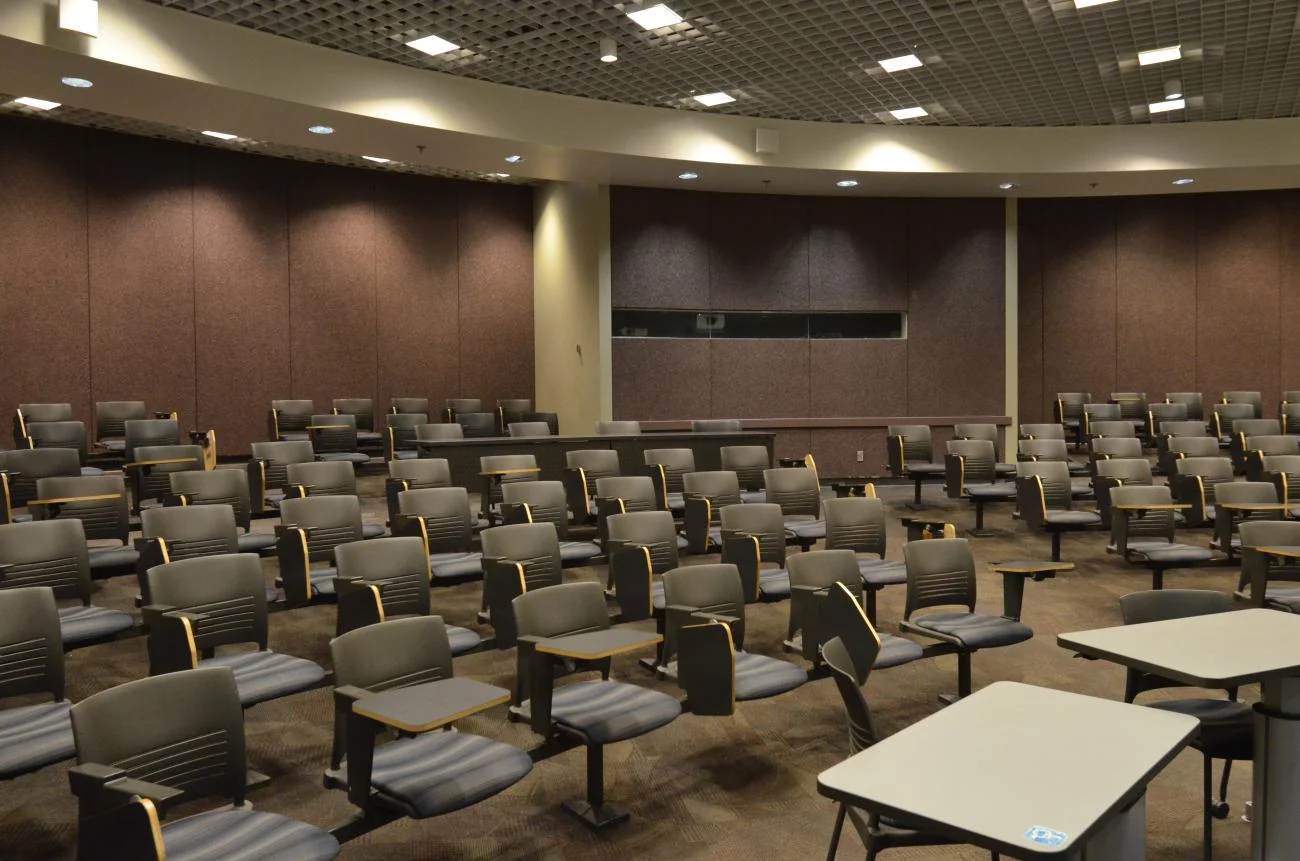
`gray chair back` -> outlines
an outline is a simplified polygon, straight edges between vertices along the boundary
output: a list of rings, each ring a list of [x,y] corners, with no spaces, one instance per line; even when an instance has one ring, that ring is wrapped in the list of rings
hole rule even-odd
[[[744,490],[763,490],[763,472],[772,466],[770,455],[766,446],[720,446],[721,469],[735,472]]]
[[[524,582],[526,591],[559,585],[563,580],[558,535],[553,522],[513,524],[486,529],[481,534],[482,551],[485,558],[497,558],[520,564],[524,570]]]
[[[329,642],[336,687],[353,686],[376,692],[454,677],[451,651],[443,619],[437,616],[422,616],[414,618],[392,620],[380,625],[369,625],[338,636]]]
[[[128,463],[138,458],[136,451],[140,447],[180,445],[180,431],[178,422],[173,419],[138,419],[124,421],[124,444],[123,457]]]
[[[513,437],[539,437],[552,435],[549,423],[542,421],[520,421],[508,423],[508,436]]]
[[[792,588],[805,587],[816,589],[828,589],[838,582],[848,588],[851,594],[861,596],[862,582],[856,554],[847,548],[809,551],[792,555],[787,563]]]
[[[1070,459],[1066,443],[1063,439],[1045,438],[1022,439],[1018,443],[1019,458],[1023,461],[1048,462],[1059,462],[1064,463]]]
[[[0,565],[4,576],[0,580],[0,589],[16,589],[30,587],[46,587],[58,598],[65,599],[75,598],[88,605],[91,594],[91,578],[85,533],[79,520],[71,518],[0,525]]]
[[[743,648],[745,633],[745,604],[743,587],[737,566],[727,563],[681,567],[665,572],[663,579],[666,606],[685,606],[697,608],[703,612],[732,617],[737,621],[728,623],[731,630],[732,641],[737,651]]]
[[[109,439],[123,439],[125,435],[125,421],[130,420],[144,420],[148,417],[144,401],[111,401],[111,402],[95,402],[95,438],[97,442]]]
[[[149,600],[154,605],[192,612],[195,616],[190,623],[197,651],[202,652],[225,645],[253,643],[265,651],[268,637],[268,610],[265,582],[257,554],[230,554],[189,558],[153,567],[146,572]]]
[[[166,557],[172,561],[204,556],[238,553],[238,533],[233,506],[212,504],[144,509],[141,513],[141,533],[144,538],[162,539],[166,545]]]
[[[344,461],[320,461],[289,464],[286,468],[287,485],[303,488],[305,495],[316,496],[348,495],[354,497],[357,493],[357,486],[355,469],[351,463]]]
[[[1198,458],[1217,457],[1220,451],[1218,439],[1208,436],[1178,436],[1169,438],[1168,449],[1176,459],[1180,456],[1186,458]]]
[[[27,436],[26,426],[32,423],[61,422],[73,420],[74,415],[71,403],[19,403],[15,412],[14,431],[16,445],[20,437]]]
[[[607,521],[608,537],[612,544],[630,544],[643,545],[649,549],[652,572],[660,573],[677,567],[679,562],[676,527],[671,513],[666,511],[639,511],[609,516]]]
[[[1089,422],[1088,429],[1089,434],[1096,437],[1136,437],[1136,432],[1131,422],[1122,420],[1094,420]]]
[[[1109,403],[1090,403],[1083,406],[1083,417],[1086,431],[1093,433],[1092,426],[1097,421],[1120,421],[1122,417],[1121,405]]]
[[[1224,402],[1230,404],[1249,404],[1253,409],[1253,414],[1256,419],[1262,417],[1262,393],[1258,391],[1225,391],[1223,397]]]
[[[344,453],[357,451],[358,446],[357,427],[357,416],[350,414],[332,414],[314,414],[311,418],[311,442],[316,453]]]
[[[1300,401],[1283,403],[1280,407],[1280,420],[1282,429],[1284,433],[1300,433]]]
[[[1054,419],[1059,423],[1063,424],[1068,420],[1081,420],[1083,416],[1084,406],[1092,402],[1092,393],[1078,392],[1057,392],[1053,404]]]
[[[334,551],[338,579],[373,583],[382,581],[382,606],[385,617],[405,615],[427,616],[430,611],[430,560],[423,541],[415,537],[385,537],[340,545]]]
[[[89,450],[86,429],[83,422],[69,420],[48,422],[28,421],[25,426],[27,438],[30,442],[32,448],[67,448],[77,451],[81,465],[87,464]]]
[[[1179,422],[1188,420],[1188,410],[1186,404],[1176,403],[1158,403],[1147,404],[1147,425],[1149,434],[1153,434],[1160,427],[1163,422]]]
[[[908,542],[903,547],[907,578],[907,586],[904,618],[909,619],[918,610],[931,607],[960,605],[973,612],[976,602],[976,578],[974,561],[968,540],[962,537]]]
[[[884,558],[887,546],[885,508],[883,500],[866,497],[845,497],[825,500],[823,506],[826,528],[825,548],[830,549],[845,549],[860,553],[874,553]]]
[[[598,582],[586,581],[558,585],[535,591],[530,589],[512,600],[517,629],[520,636],[555,637],[608,629],[611,625],[603,589]]]
[[[1019,435],[1021,439],[1032,440],[1066,440],[1065,428],[1062,424],[1050,423],[1028,423],[1019,425]]]
[[[1289,435],[1256,435],[1247,437],[1245,441],[1245,449],[1257,451],[1263,456],[1279,456],[1300,454],[1300,437]]]
[[[1251,420],[1255,418],[1254,408],[1251,404],[1231,403],[1220,403],[1213,406],[1213,424],[1216,435],[1223,437],[1232,432],[1234,422],[1238,420]]]
[[[369,398],[335,398],[332,403],[334,414],[349,415],[355,417],[355,425],[358,430],[373,431],[375,427],[374,420],[374,407],[373,400]]]
[[[294,441],[252,442],[251,447],[252,458],[264,461],[265,475],[265,487],[270,488],[284,487],[287,483],[287,466],[292,463],[301,463],[312,462],[316,459],[312,442],[304,440]]]
[[[489,455],[480,457],[480,471],[489,472],[501,470],[535,469],[537,465],[536,457],[531,454],[514,454],[510,455]],[[507,484],[538,481],[539,472],[522,472],[503,475],[500,481],[488,481],[491,504],[502,502],[502,488]]]
[[[554,525],[560,540],[567,539],[568,524],[567,497],[563,483],[558,481],[510,482],[502,486],[503,502],[509,505],[527,505],[531,523],[547,522]]]
[[[0,588],[0,699],[47,692],[58,702],[65,698],[65,679],[61,631],[54,591],[43,586]]]
[[[50,448],[46,449],[21,449],[0,453],[0,469],[11,471],[7,478],[10,508],[24,507],[30,499],[37,498],[37,483],[40,479],[57,476],[79,477],[81,473],[81,463],[76,451],[66,448]]]
[[[1171,392],[1166,394],[1166,402],[1182,404],[1187,408],[1187,420],[1204,420],[1204,415],[1202,394],[1198,392]]]
[[[168,474],[171,493],[185,505],[191,506],[208,505],[226,505],[231,507],[238,527],[247,531],[251,524],[251,514],[249,490],[246,477],[242,471],[231,469],[176,471]]]
[[[415,448],[414,442],[416,438],[417,428],[428,423],[428,416],[423,413],[392,413],[386,419],[387,442],[390,454],[398,451],[411,450]]]
[[[388,465],[390,478],[407,482],[409,490],[432,488],[449,487],[451,483],[449,464],[447,460],[442,458],[424,458],[390,461]]]
[[[1155,508],[1131,512],[1128,517],[1111,516],[1111,540],[1119,554],[1127,554],[1127,542],[1136,538],[1149,540],[1154,539],[1173,541],[1175,529],[1175,512],[1168,509]],[[1168,485],[1133,486],[1125,485],[1110,490],[1110,502],[1112,506],[1138,506],[1147,505],[1156,506],[1169,505],[1174,501]]]
[[[772,468],[764,471],[764,480],[767,502],[778,505],[785,518],[798,517],[816,519],[821,517],[821,491],[817,474],[814,470],[806,467]]]
[[[429,414],[430,402],[428,398],[401,397],[393,397],[391,401],[391,413],[396,415],[409,414],[422,414],[427,416]]]
[[[1153,480],[1150,462],[1144,458],[1136,457],[1116,457],[1097,462],[1097,472],[1099,477],[1114,478],[1126,485],[1151,485]]]
[[[1040,460],[1031,462],[1021,462],[1017,464],[1017,477],[1022,478],[1036,478],[1041,485],[1040,504],[1044,510],[1069,509],[1073,508],[1073,489],[1067,465],[1062,461],[1048,461]]]
[[[786,549],[784,517],[781,507],[774,503],[728,505],[720,510],[720,522],[724,542],[730,538],[741,534],[757,536],[759,543],[759,556],[761,561],[768,562],[784,567],[786,560]]]
[[[990,483],[996,479],[996,452],[994,444],[990,440],[978,439],[955,439],[947,443],[948,454],[962,458],[962,484],[977,483]]]
[[[996,458],[1000,447],[1000,435],[998,427],[994,424],[986,423],[959,423],[954,425],[954,437],[958,439],[973,440],[985,440],[993,444]]]
[[[1279,503],[1277,488],[1272,482],[1250,481],[1234,481],[1222,483],[1216,486],[1215,498],[1217,502],[1230,504],[1253,503]],[[1266,512],[1267,517],[1261,517],[1258,519],[1267,519],[1278,516],[1279,512]]]
[[[738,433],[743,429],[740,419],[704,419],[704,420],[691,420],[691,432],[696,433]]]
[[[1120,408],[1121,418],[1131,421],[1137,419],[1145,420],[1148,406],[1146,394],[1142,392],[1112,392],[1110,396],[1111,400],[1116,401]]]
[[[201,446],[189,444],[139,446],[134,449],[134,461],[174,460],[174,463],[160,463],[131,469],[133,489],[137,496],[137,503],[144,499],[164,499],[171,491],[171,475],[183,472],[204,470],[204,451]]]
[[[450,410],[453,414],[478,412],[482,411],[482,403],[481,399],[475,398],[448,398],[445,402],[445,409]]]
[[[1206,437],[1210,435],[1204,420],[1186,420],[1184,421],[1162,421],[1159,425],[1159,433],[1175,438],[1182,437]]]
[[[271,412],[273,427],[276,436],[286,433],[307,434],[306,427],[312,423],[312,417],[315,412],[314,402],[310,400],[271,400]]]
[[[70,518],[80,519],[87,540],[105,539],[119,541],[124,545],[129,542],[129,512],[123,478],[119,475],[105,475],[96,477],[54,477],[37,479],[37,495],[44,499],[77,497],[106,496],[112,498],[64,503],[60,506],[56,515],[50,506],[37,506],[30,509],[35,520]]]
[[[741,504],[739,477],[735,472],[730,471],[687,472],[682,476],[684,493],[688,496],[707,499],[715,510],[724,506]]]
[[[1143,447],[1141,441],[1135,437],[1129,436],[1105,436],[1094,438],[1091,442],[1092,453],[1096,459],[1127,458],[1141,458],[1143,454]]]
[[[462,427],[464,438],[481,438],[495,436],[497,432],[496,425],[497,418],[495,414],[490,412],[459,412],[454,415],[456,420]]]
[[[528,420],[529,414],[533,412],[532,400],[526,399],[498,399],[496,409],[500,426],[503,429],[508,427],[511,423],[522,422]]]
[[[900,437],[904,463],[915,461],[929,462],[933,459],[932,442],[932,431],[928,425],[888,425],[886,434],[891,437]]]
[[[639,435],[641,432],[639,421],[623,420],[613,421],[603,420],[596,423],[596,431],[597,435]]]
[[[645,465],[649,467],[657,466],[662,468],[665,489],[667,493],[684,493],[683,478],[685,473],[696,472],[694,450],[687,448],[675,448],[673,449],[646,449],[643,454]]]
[[[595,483],[600,479],[619,476],[621,471],[620,459],[617,451],[613,449],[583,449],[566,452],[566,466],[570,469],[582,469],[589,489],[595,489]]]
[[[622,500],[624,512],[645,511],[659,509],[662,504],[655,491],[652,479],[646,476],[616,476],[598,479],[595,484],[597,498]]]
[[[313,561],[332,557],[334,548],[342,544],[363,539],[359,499],[355,496],[323,496],[291,499],[285,499],[281,504],[281,520],[284,525],[306,529],[309,558]]]
[[[424,521],[424,537],[427,541],[427,548],[430,553],[467,551],[472,541],[473,522],[466,488],[448,486],[423,488],[401,491],[397,497],[399,514],[411,517],[421,517]]]
[[[459,440],[464,438],[465,434],[462,425],[458,423],[427,423],[418,425],[415,429],[415,440],[432,441]]]

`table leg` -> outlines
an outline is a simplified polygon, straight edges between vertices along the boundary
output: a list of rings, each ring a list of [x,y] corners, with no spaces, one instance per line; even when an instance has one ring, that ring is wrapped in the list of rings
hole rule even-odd
[[[1300,841],[1300,743],[1300,678],[1265,679],[1262,686],[1262,700],[1256,707],[1255,724],[1255,765],[1253,777],[1254,820],[1252,826],[1252,861],[1280,861],[1293,858]]]
[[[1003,572],[1003,617],[1020,622],[1022,611],[1026,575],[1014,573]]]
[[[1144,794],[1127,809],[1116,814],[1086,843],[1082,851],[1077,857],[1077,861],[1143,861],[1146,857],[1146,803]]]

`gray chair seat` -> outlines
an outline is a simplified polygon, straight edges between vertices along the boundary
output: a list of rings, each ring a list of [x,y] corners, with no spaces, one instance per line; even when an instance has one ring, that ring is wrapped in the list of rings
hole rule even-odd
[[[13,514],[10,520],[15,523],[19,523],[32,522],[33,518],[31,514],[27,513]]]
[[[1079,510],[1049,510],[1044,519],[1047,524],[1058,526],[1069,526],[1080,527],[1100,525],[1101,521],[1100,515],[1096,512]]]
[[[89,564],[91,569],[97,570],[102,569],[135,566],[139,559],[139,553],[134,547],[114,547],[110,548],[89,548]]]
[[[310,438],[307,432],[286,431],[279,434],[280,439],[284,441],[306,441]]]
[[[689,549],[689,543],[685,536],[681,534],[676,535],[677,541],[677,548],[680,552]],[[712,529],[710,532],[710,536],[712,539]],[[719,537],[720,535],[720,528],[719,530]]]
[[[665,593],[663,584],[661,580],[655,580],[652,585],[652,606],[654,610],[663,610],[666,605]]]
[[[431,554],[430,559],[431,571],[433,579],[444,578],[462,578],[482,575],[482,554],[478,552],[449,552]]]
[[[773,597],[789,597],[791,593],[789,574],[785,569],[764,569],[759,571],[759,591],[762,596]]]
[[[383,437],[382,433],[375,431],[359,430],[357,433],[358,442],[377,442],[381,441]]]
[[[950,639],[969,649],[976,649],[1011,645],[1030,639],[1034,634],[1027,625],[1003,617],[957,611],[930,615],[914,619],[905,624],[924,631],[939,634],[943,638]]]
[[[277,544],[276,536],[272,533],[254,532],[240,533],[237,538],[239,552],[254,552],[258,553],[273,549]]]
[[[111,636],[131,628],[135,622],[129,613],[91,605],[63,608],[58,611],[62,641],[65,646]]]
[[[307,689],[319,684],[325,678],[325,670],[313,661],[269,651],[255,651],[224,655],[199,661],[199,667],[226,667],[232,670],[241,703],[245,707]]]
[[[65,700],[0,710],[0,776],[11,776],[27,772],[46,765],[74,757],[75,747],[69,715],[71,703]]]
[[[1000,500],[1016,498],[1016,485],[1011,482],[996,482],[985,484],[971,484],[965,486],[965,492],[971,499]]]
[[[1088,464],[1077,461],[1071,460],[1067,462],[1068,473],[1072,476],[1081,476],[1088,475],[1090,471]]]
[[[116,453],[123,453],[125,449],[125,443],[124,439],[105,439],[99,441],[98,445],[109,452]]]
[[[680,513],[684,511],[685,507],[684,495],[681,493],[667,493],[667,502],[669,510],[675,513]]]
[[[584,562],[589,561],[602,555],[602,550],[596,543],[589,541],[560,541],[559,546],[561,563]]]
[[[266,491],[265,499],[267,503],[273,507],[278,507],[285,497],[285,492],[283,488],[271,488]]]
[[[1072,477],[1071,482],[1071,493],[1074,498],[1090,498],[1096,495],[1092,487],[1090,478],[1082,478]]]
[[[900,560],[877,559],[858,557],[858,567],[864,584],[875,586],[897,585],[906,583],[906,564]]]
[[[104,473],[102,469],[97,467],[83,466],[80,470],[80,474],[84,477],[101,477]]]
[[[995,471],[995,475],[1002,476],[1014,476],[1017,472],[1017,466],[1013,463],[996,463],[994,467]]]
[[[401,450],[394,452],[394,459],[401,460],[418,459],[419,455],[418,451],[408,450]]]
[[[1248,704],[1227,699],[1188,698],[1148,703],[1150,707],[1195,717],[1202,724],[1192,744],[1203,749],[1211,749],[1215,758],[1227,756],[1233,759],[1248,760],[1253,759],[1254,735],[1254,709]]]
[[[795,689],[807,681],[807,674],[805,670],[788,662],[765,656],[744,652],[736,652],[734,656],[735,676],[735,697],[737,701],[759,699],[776,695]]]
[[[482,641],[480,636],[471,629],[449,625],[445,627],[452,655],[456,656],[470,652],[478,648]]]
[[[907,463],[905,467],[908,474],[919,477],[941,476],[946,474],[946,465],[938,463]]]
[[[767,501],[765,490],[740,490],[740,496],[741,502],[745,504],[750,504],[763,503]]]
[[[813,540],[825,538],[826,528],[824,520],[792,519],[787,519],[784,524],[786,530],[797,539],[804,540]]]
[[[385,534],[386,530],[384,525],[380,523],[362,521],[362,535],[363,539],[367,539],[379,537]]]
[[[1213,560],[1213,553],[1206,548],[1187,545],[1162,543],[1158,546],[1149,546],[1144,549],[1136,550],[1130,545],[1130,552],[1149,563],[1164,565],[1193,565]]]
[[[526,752],[514,746],[467,733],[453,732],[429,732],[414,737],[404,738],[376,747],[373,760],[372,787],[388,800],[394,802],[413,818],[428,818],[470,806],[511,786],[530,772],[533,763]]]
[[[1216,508],[1214,504],[1207,504],[1204,509],[1204,518],[1208,521],[1212,521],[1216,519]]]
[[[334,452],[330,453],[322,453],[316,455],[317,460],[329,462],[348,462],[358,465],[364,465],[369,463],[371,459],[370,456],[359,452]]]
[[[590,744],[602,745],[641,735],[670,722],[680,714],[680,703],[674,698],[664,693],[621,682],[600,680],[568,684],[555,689],[552,701],[552,718],[557,725],[580,733]]]
[[[313,592],[325,595],[332,595],[336,594],[335,580],[337,572],[334,567],[311,570],[309,575]]]
[[[884,669],[908,663],[920,659],[924,655],[922,646],[908,639],[888,634],[880,633],[880,650],[873,664],[873,669]]]
[[[1300,612],[1300,587],[1288,587],[1268,586],[1265,591],[1265,602],[1285,607],[1291,612]],[[1248,594],[1242,597],[1249,598]]]
[[[276,814],[246,809],[215,810],[162,825],[162,834],[167,861],[325,861],[336,857],[339,851],[338,841],[329,833],[313,826]]]

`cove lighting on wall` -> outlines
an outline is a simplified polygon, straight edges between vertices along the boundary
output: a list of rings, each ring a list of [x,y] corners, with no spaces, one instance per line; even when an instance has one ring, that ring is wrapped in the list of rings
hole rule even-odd
[[[59,28],[92,37],[99,37],[99,7],[98,0],[59,0]]]

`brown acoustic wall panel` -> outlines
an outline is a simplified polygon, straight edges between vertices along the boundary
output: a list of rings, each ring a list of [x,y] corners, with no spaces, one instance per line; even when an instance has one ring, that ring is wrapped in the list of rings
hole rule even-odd
[[[1018,212],[1018,341],[1018,411],[1020,422],[1027,423],[1050,421],[1052,414],[1044,384],[1043,304],[1043,258],[1041,244],[1043,239],[1040,225],[1026,220],[1031,214],[1021,202]]]
[[[150,411],[177,410],[183,429],[192,426],[196,417],[193,174],[188,148],[177,144],[104,135],[88,150],[91,395],[95,401],[143,400]]]
[[[1267,194],[1237,195],[1206,195],[1196,199],[1197,323],[1198,350],[1196,360],[1198,384],[1206,399],[1218,399],[1224,390],[1262,390],[1265,405],[1277,403],[1279,391],[1280,221],[1275,196]]]
[[[999,414],[1004,408],[1005,313],[1005,250],[1004,203],[999,200],[911,200],[908,210],[909,307],[908,326],[908,411],[910,415]]]
[[[884,474],[887,461],[886,436],[884,429],[863,429],[815,429],[811,431],[811,451],[814,455],[820,475],[827,477],[869,476]],[[856,458],[857,451],[863,451],[863,460],[859,462]]]
[[[807,308],[809,300],[808,215],[807,202],[803,198],[771,195],[713,194],[705,197],[709,212],[710,308],[726,310],[801,310]]]
[[[1132,199],[1117,207],[1116,240],[1117,326],[1116,390],[1145,392],[1149,399],[1162,398],[1166,392],[1195,390],[1197,339],[1191,335],[1197,330],[1195,212],[1178,197]]]
[[[809,340],[743,339],[718,339],[711,341],[711,415],[715,418],[748,418],[809,416]]]
[[[374,397],[377,375],[374,209],[370,174],[360,171],[341,171],[314,165],[294,164],[289,189],[290,306],[291,356],[293,398],[312,399],[326,413],[335,397]]]
[[[1280,279],[1279,381],[1281,390],[1300,390],[1300,191],[1277,192],[1280,222]],[[1272,404],[1265,403],[1266,414],[1272,415],[1275,408]]]
[[[670,190],[617,187],[611,189],[610,214],[611,244],[612,298],[613,307],[642,308],[708,309],[709,305],[709,272],[708,211],[695,193]]]
[[[813,310],[877,310],[902,311],[908,308],[908,262],[907,201],[898,199],[828,198],[811,198],[808,202],[809,307]]]
[[[8,419],[19,402],[71,402],[76,417],[91,423],[86,175],[83,146],[79,137],[60,126],[5,120],[0,121],[0,242],[0,344],[0,410],[6,424],[0,437],[8,441]]]
[[[387,411],[393,397],[429,397],[433,422],[445,399],[460,394],[459,299],[456,194],[454,183],[435,179],[380,175],[375,180],[378,378],[375,411]]]
[[[883,340],[817,339],[810,342],[810,417],[888,416],[908,414],[907,340]]]
[[[615,419],[644,420],[694,419],[712,415],[710,400],[710,341],[703,339],[620,338],[612,341],[612,364],[613,414]],[[575,429],[576,434],[587,429]]]
[[[812,431],[799,429],[794,430],[778,431],[774,433],[773,448],[774,458],[802,458],[812,450]],[[780,464],[774,461],[774,467]]]
[[[1047,399],[1054,400],[1057,392],[1087,392],[1104,401],[1116,387],[1116,295],[1115,201],[1107,199],[1088,200],[1027,202],[1021,222],[1036,221],[1041,231],[1043,294],[1043,388]]]
[[[533,221],[532,190],[526,187],[482,184],[462,184],[458,191],[458,243],[460,386],[457,396],[480,397],[489,405],[501,398],[532,398],[534,389],[533,267],[532,227]],[[561,415],[561,433],[569,432]]]
[[[292,386],[290,371],[288,229],[286,189],[277,177],[278,164],[261,159],[209,150],[194,151],[195,310],[197,415],[196,428],[216,429],[219,453],[247,453],[251,442],[267,438],[266,414],[271,400],[290,397]]]

